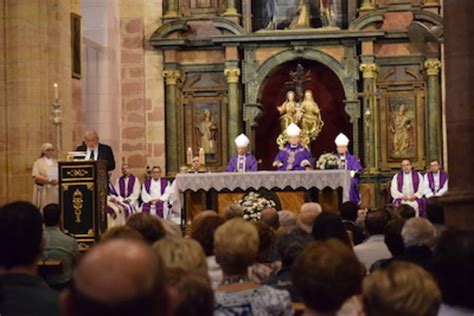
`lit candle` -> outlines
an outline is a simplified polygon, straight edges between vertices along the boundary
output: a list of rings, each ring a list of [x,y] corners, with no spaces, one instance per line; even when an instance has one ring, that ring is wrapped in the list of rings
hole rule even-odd
[[[54,96],[56,100],[59,98],[58,85],[57,83],[54,83]]]

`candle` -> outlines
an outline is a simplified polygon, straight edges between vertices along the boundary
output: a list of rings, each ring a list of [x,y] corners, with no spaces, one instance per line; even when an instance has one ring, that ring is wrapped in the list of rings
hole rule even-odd
[[[57,83],[54,83],[54,96],[56,100],[59,98],[58,85]]]
[[[190,165],[191,165],[192,161],[192,149],[190,146],[187,150],[187,164]]]
[[[203,148],[201,147],[199,150],[199,156],[201,165],[205,165],[205,152]]]

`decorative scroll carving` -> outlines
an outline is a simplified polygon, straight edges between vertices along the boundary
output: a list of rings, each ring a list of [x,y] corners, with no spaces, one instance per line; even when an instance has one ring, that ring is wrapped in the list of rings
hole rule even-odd
[[[74,192],[73,196],[72,203],[74,210],[75,218],[75,222],[79,224],[80,223],[81,223],[82,210],[83,206],[83,196],[82,192],[78,189],[77,188]]]

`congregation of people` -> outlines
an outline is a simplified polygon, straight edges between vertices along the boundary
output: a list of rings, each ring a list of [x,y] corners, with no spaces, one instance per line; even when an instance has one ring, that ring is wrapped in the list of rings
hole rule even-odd
[[[351,201],[345,202],[337,212],[313,202],[303,204],[298,212],[267,208],[261,212],[259,220],[250,222],[243,219],[243,209],[237,205],[228,206],[221,214],[208,209],[193,217],[191,229],[183,232],[178,224],[150,213],[137,213],[130,216],[125,223],[108,229],[95,246],[80,255],[75,239],[60,230],[61,213],[58,204],[47,205],[41,213],[32,203],[14,202],[0,207],[0,246],[3,250],[0,262],[0,314],[5,315],[291,315],[469,315],[474,314],[473,287],[474,232],[451,230],[444,227],[443,208],[435,197],[426,202],[426,218],[418,217],[411,206],[403,205],[364,211]],[[59,257],[62,261],[61,272],[38,276],[38,260]]]

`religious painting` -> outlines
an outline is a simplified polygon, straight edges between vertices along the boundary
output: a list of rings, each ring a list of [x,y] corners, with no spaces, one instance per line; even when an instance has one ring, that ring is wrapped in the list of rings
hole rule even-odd
[[[392,96],[388,98],[387,124],[388,132],[388,137],[387,141],[389,157],[393,159],[413,158],[416,157],[416,118],[415,97],[407,95],[401,95],[397,96]]]
[[[74,13],[71,13],[70,21],[71,25],[71,50],[72,72],[72,78],[80,79],[82,74],[81,63],[82,58],[81,57],[81,16]]]
[[[290,29],[313,28],[347,28],[348,22],[348,13],[354,13],[353,8],[349,8],[348,2],[343,0],[262,0],[262,1],[252,1],[253,31],[264,30],[279,30]]]
[[[224,0],[190,0],[185,4],[180,7],[185,15],[206,14],[216,14],[224,9]]]
[[[214,162],[217,160],[219,151],[219,137],[221,133],[220,124],[220,110],[219,103],[211,100],[205,101],[194,104],[193,118],[194,126],[193,125],[194,133],[194,148],[199,149],[203,148],[206,162]]]

